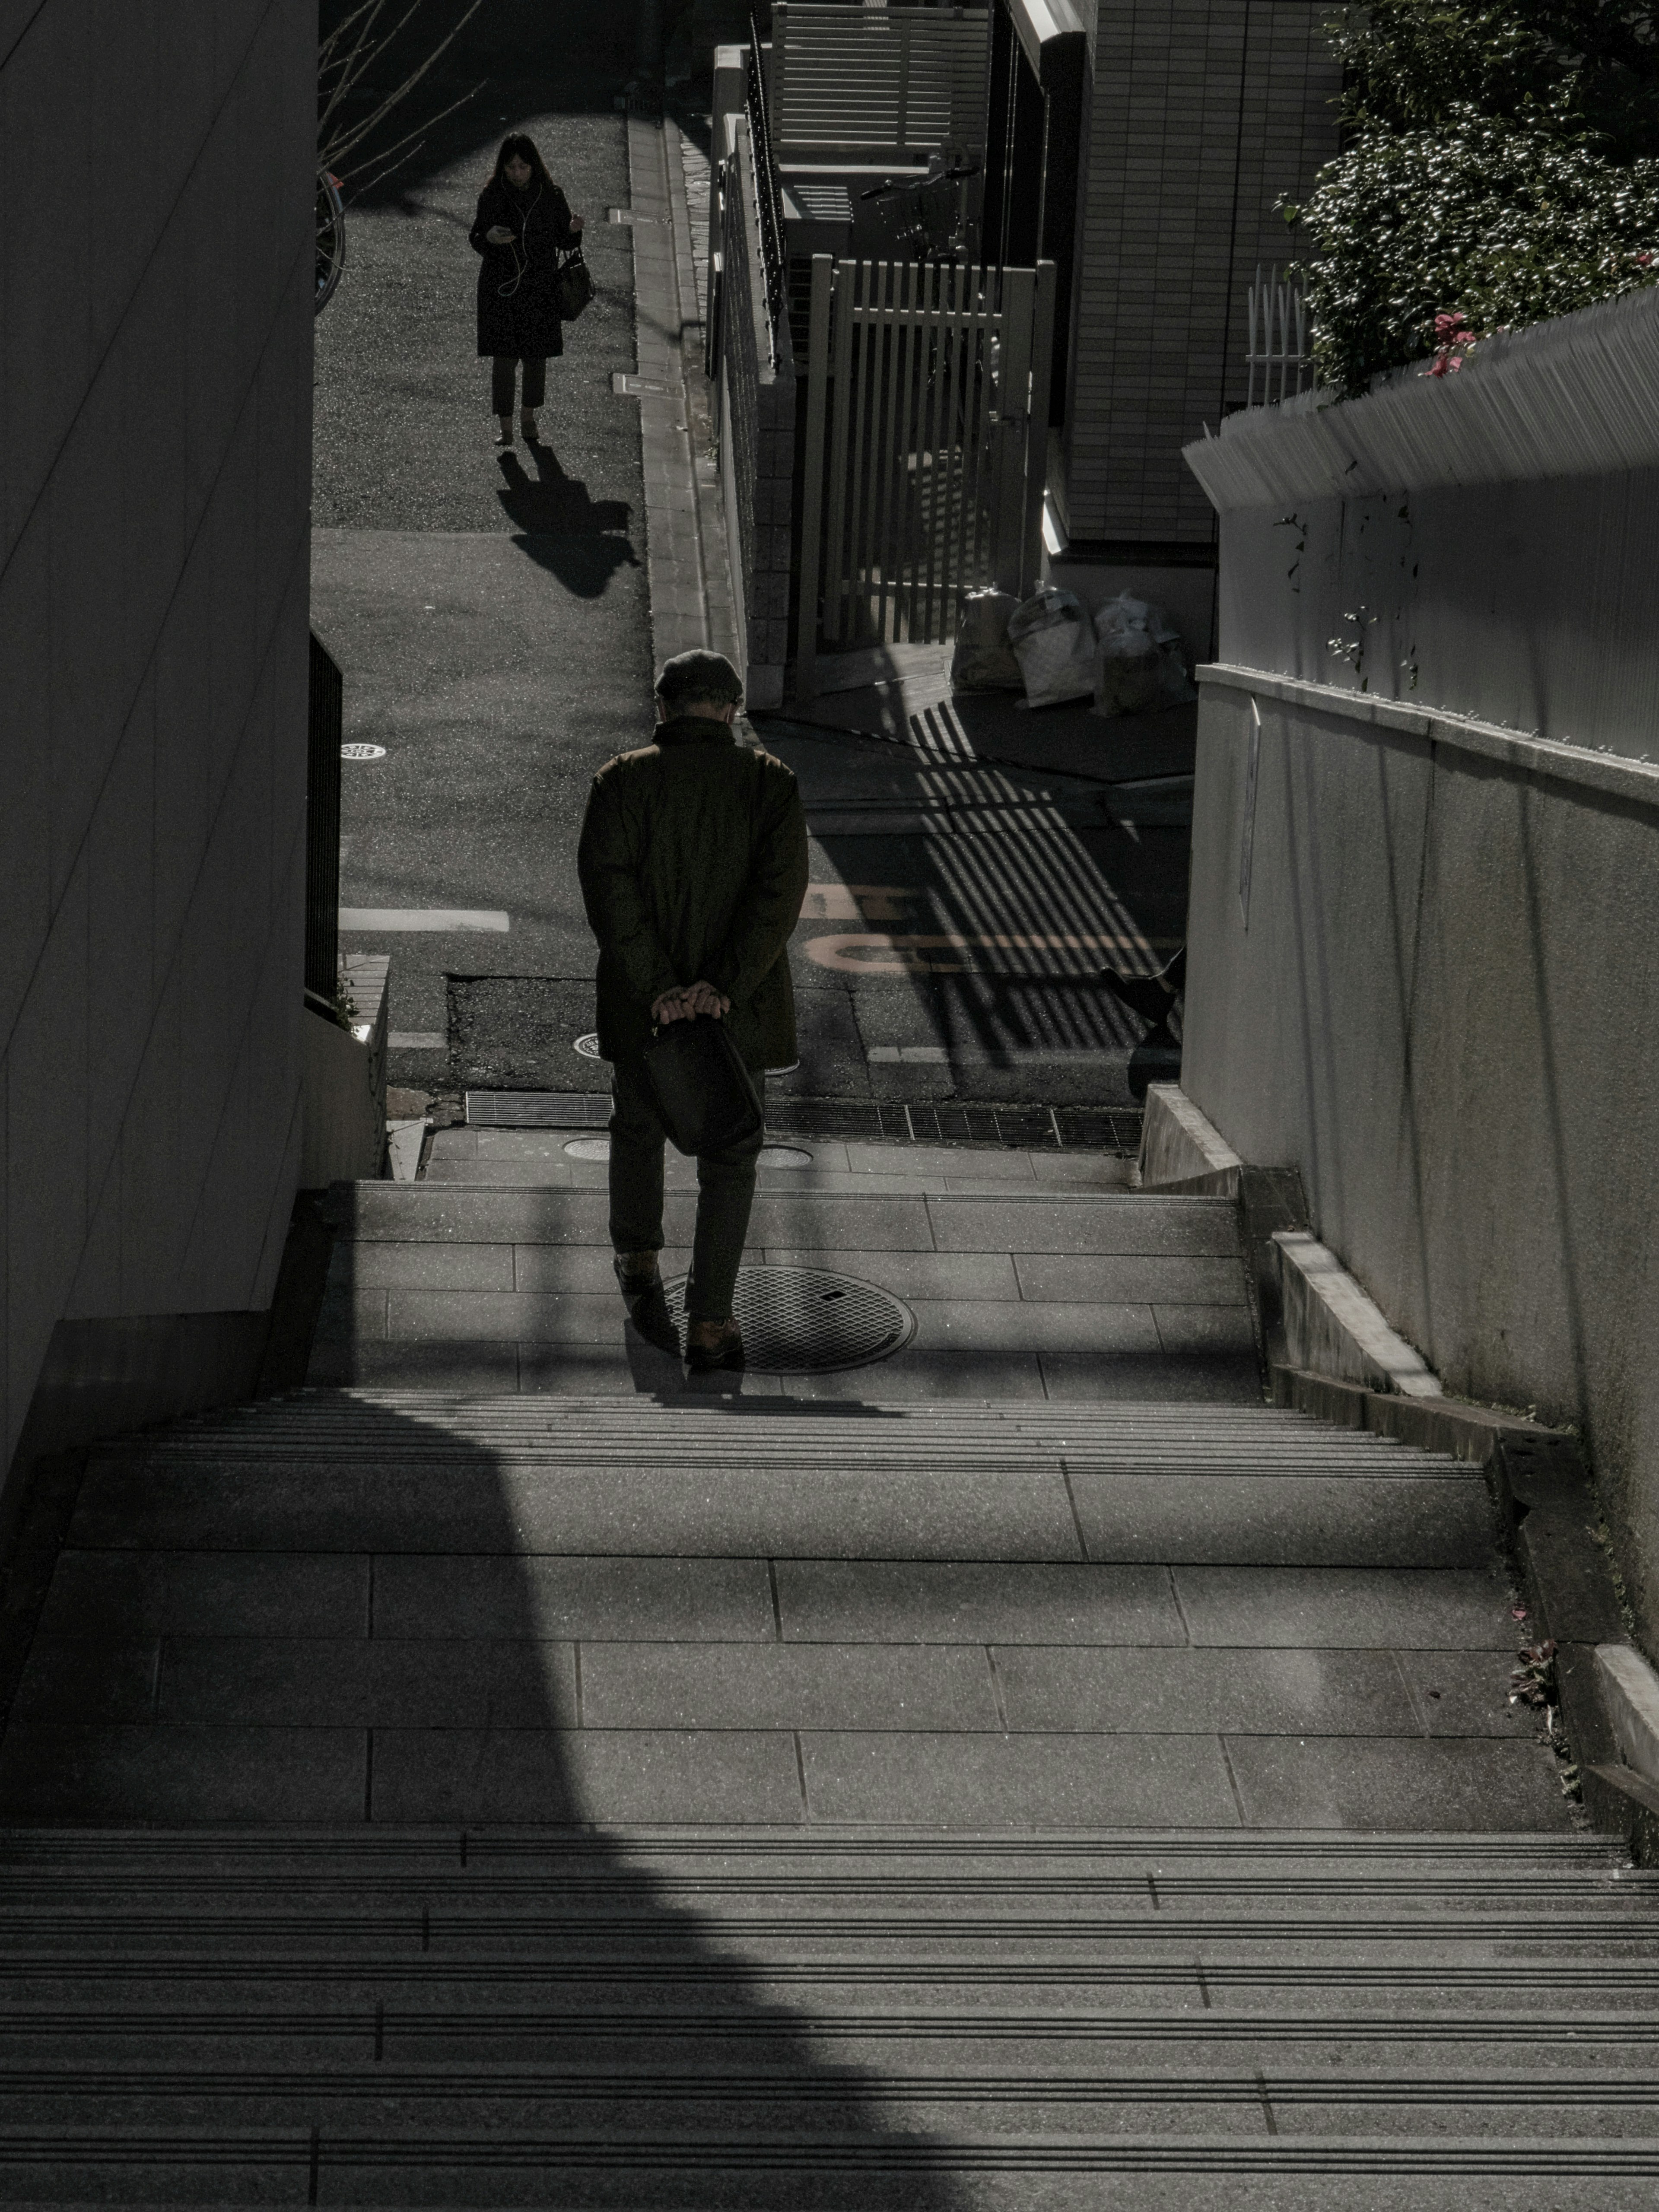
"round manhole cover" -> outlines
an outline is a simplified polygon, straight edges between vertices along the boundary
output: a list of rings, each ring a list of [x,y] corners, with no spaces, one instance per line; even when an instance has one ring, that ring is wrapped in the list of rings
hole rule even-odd
[[[915,1317],[902,1302],[878,1286],[864,1280],[828,1272],[763,1265],[739,1268],[732,1310],[743,1332],[748,1369],[767,1373],[797,1373],[848,1369],[873,1363],[903,1347],[915,1331]],[[676,1322],[684,1324],[686,1279],[683,1277],[664,1285]]]
[[[386,754],[386,748],[376,744],[358,742],[343,744],[340,749],[342,759],[352,761],[368,761],[383,758]]]
[[[787,1146],[766,1146],[757,1154],[757,1165],[776,1169],[799,1170],[811,1167],[813,1155],[808,1151]],[[571,1158],[591,1162],[607,1162],[610,1156],[610,1139],[608,1136],[583,1136],[570,1139],[563,1146],[564,1152]]]
[[[574,1042],[574,1050],[586,1058],[597,1060],[602,1057],[599,1048],[599,1040],[596,1032],[578,1037]]]

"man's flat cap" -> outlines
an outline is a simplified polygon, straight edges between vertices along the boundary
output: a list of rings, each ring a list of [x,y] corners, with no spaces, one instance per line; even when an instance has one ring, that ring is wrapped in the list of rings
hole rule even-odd
[[[655,686],[658,695],[669,708],[689,698],[736,702],[743,696],[743,684],[732,665],[725,655],[706,649],[692,649],[669,659],[663,666]]]

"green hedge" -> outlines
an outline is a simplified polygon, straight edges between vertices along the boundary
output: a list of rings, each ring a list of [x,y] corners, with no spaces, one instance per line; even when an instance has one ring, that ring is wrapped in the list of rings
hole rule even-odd
[[[1345,151],[1322,172],[1310,198],[1285,214],[1304,231],[1318,257],[1301,264],[1319,380],[1347,396],[1363,392],[1375,374],[1435,353],[1438,369],[1455,368],[1469,339],[1561,314],[1659,280],[1659,40],[1650,9],[1536,0],[1462,5],[1460,0],[1381,0],[1364,16],[1340,16],[1329,28],[1345,65]]]

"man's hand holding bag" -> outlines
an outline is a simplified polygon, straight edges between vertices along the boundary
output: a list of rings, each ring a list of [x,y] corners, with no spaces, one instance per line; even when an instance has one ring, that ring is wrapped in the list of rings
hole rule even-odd
[[[646,1074],[671,1141],[685,1156],[717,1153],[746,1141],[764,1127],[763,1108],[755,1081],[721,1020],[730,1004],[709,986],[701,981],[665,995],[653,1006],[653,1037],[643,1054]]]

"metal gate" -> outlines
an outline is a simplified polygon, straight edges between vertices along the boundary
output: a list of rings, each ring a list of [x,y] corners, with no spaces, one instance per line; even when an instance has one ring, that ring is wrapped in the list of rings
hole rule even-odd
[[[812,260],[801,526],[796,689],[805,697],[815,692],[817,654],[862,645],[943,641],[952,636],[961,592],[982,585],[1026,592],[1038,577],[1055,289],[1054,264],[989,271],[947,265],[856,262],[817,256]]]

